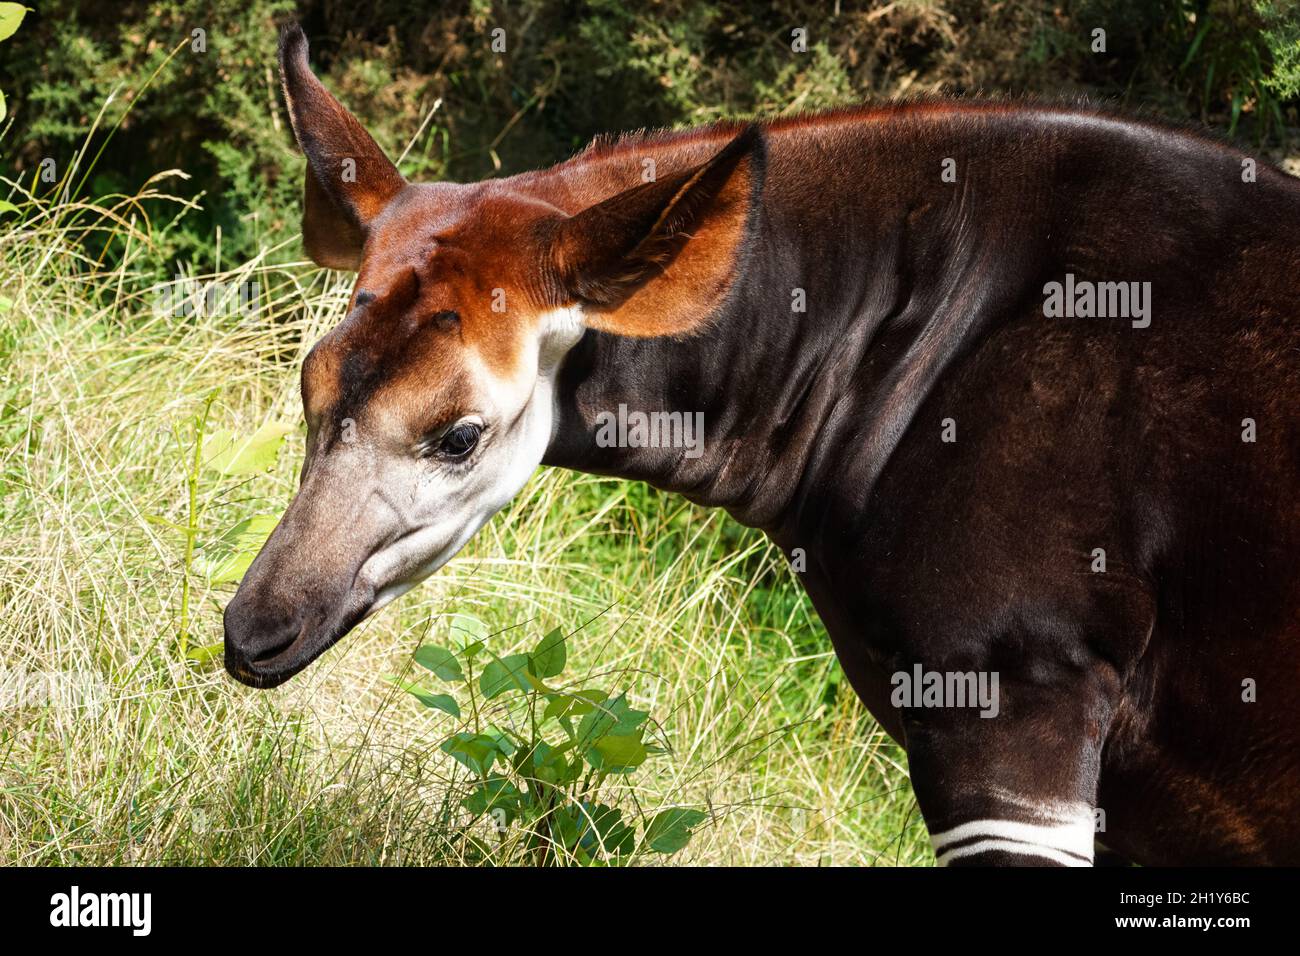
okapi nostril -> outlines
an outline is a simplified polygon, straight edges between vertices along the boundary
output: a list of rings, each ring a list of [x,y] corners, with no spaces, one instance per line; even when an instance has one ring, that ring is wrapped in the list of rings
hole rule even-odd
[[[303,632],[303,624],[298,614],[270,614],[250,606],[250,601],[241,601],[239,593],[226,608],[224,619],[224,633],[227,664],[232,673],[263,665],[282,654],[294,645]]]
[[[260,651],[257,655],[251,659],[251,663],[255,665],[260,665],[268,662],[279,656],[293,646],[297,639],[297,632],[293,636],[271,648]]]

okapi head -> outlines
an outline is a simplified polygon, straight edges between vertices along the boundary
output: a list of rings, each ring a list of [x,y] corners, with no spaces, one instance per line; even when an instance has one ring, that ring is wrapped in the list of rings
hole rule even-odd
[[[554,379],[561,361],[589,328],[627,336],[681,335],[704,322],[729,292],[761,181],[762,136],[747,126],[707,159],[641,182],[641,164],[630,158],[620,176],[534,174],[473,184],[409,184],[358,122],[322,85],[308,66],[306,38],[295,25],[281,35],[280,67],[293,130],[308,160],[302,233],[309,257],[322,266],[358,273],[346,316],[309,353],[300,376],[308,442],[299,491],[225,610],[225,666],[236,679],[256,687],[274,687],[297,673],[363,619],[439,568],[525,484],[552,440]]]

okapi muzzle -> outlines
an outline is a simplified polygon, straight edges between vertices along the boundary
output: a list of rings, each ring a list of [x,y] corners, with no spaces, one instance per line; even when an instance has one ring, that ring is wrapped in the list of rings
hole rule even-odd
[[[291,677],[362,619],[445,563],[543,464],[649,482],[763,530],[790,559],[858,696],[908,756],[910,778],[940,864],[1090,865],[1097,847],[1140,864],[1300,863],[1300,181],[1210,138],[1084,108],[978,102],[918,102],[603,141],[551,169],[474,184],[410,184],[308,69],[304,36],[294,27],[282,36],[281,65],[293,128],[308,160],[302,233],[316,263],[358,273],[347,316],[314,347],[301,371],[309,444],[300,491],[226,610],[227,669],[241,682],[268,688]],[[601,439],[610,419],[702,422],[702,440],[682,444]]]

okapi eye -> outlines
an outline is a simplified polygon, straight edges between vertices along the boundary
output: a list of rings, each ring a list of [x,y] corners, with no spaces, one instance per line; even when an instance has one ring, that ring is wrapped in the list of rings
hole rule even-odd
[[[461,423],[450,429],[439,442],[438,449],[443,456],[455,459],[464,457],[472,451],[478,442],[481,432],[481,426],[473,423]]]

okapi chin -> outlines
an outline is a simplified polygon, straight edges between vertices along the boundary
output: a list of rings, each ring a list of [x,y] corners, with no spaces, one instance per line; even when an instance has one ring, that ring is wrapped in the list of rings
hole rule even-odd
[[[941,863],[1088,865],[1096,843],[1145,864],[1300,863],[1300,439],[1295,402],[1300,392],[1300,182],[1209,138],[1085,109],[972,102],[917,103],[606,141],[548,170],[473,184],[410,184],[310,71],[302,31],[287,29],[280,62],[295,133],[309,160],[303,225],[306,250],[321,265],[358,271],[348,315],[309,354],[301,376],[308,436],[301,488],[225,612],[226,666],[239,681],[268,688],[289,679],[368,614],[444,564],[541,464],[647,481],[763,529],[793,560],[858,695],[908,754],[913,786]],[[657,443],[597,441],[602,422],[622,408],[704,421],[699,454]],[[1043,305],[1064,286],[1101,289],[1108,306],[1084,315]],[[927,688],[957,686],[996,687],[996,706],[928,699]],[[1137,290],[1143,314],[1124,314],[1118,292]],[[895,698],[896,674],[924,678]]]

